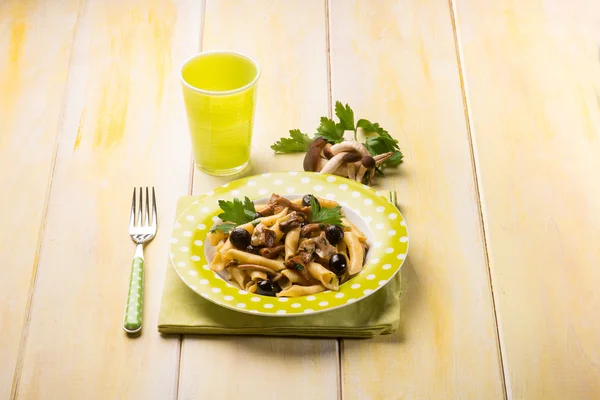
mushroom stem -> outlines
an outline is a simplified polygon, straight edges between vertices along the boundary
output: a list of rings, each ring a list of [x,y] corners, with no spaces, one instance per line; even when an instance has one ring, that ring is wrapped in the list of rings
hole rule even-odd
[[[355,180],[356,176],[356,171],[355,164],[353,163],[349,163],[347,166],[347,175],[349,179],[354,180]]]
[[[370,156],[370,154],[366,148],[361,144],[355,141],[347,140],[340,143],[331,146],[330,150],[334,155],[343,152],[347,152],[354,151],[358,152],[363,156]]]
[[[373,168],[370,172],[368,181],[368,185],[371,185],[372,183],[375,172],[375,168]]]
[[[332,173],[343,163],[355,162],[360,155],[353,153],[349,153],[343,152],[337,154],[324,165],[320,172],[323,173]]]
[[[329,160],[329,159],[333,158],[334,154],[331,151],[331,147],[333,146],[329,143],[326,143],[323,149],[323,151],[322,153],[325,158]]]
[[[339,176],[348,177],[348,166],[353,164],[344,164],[342,165],[341,165],[332,173]]]
[[[383,153],[375,156],[373,157],[377,166],[381,165],[384,162],[391,157],[394,153],[392,152],[386,152],[388,153]]]
[[[356,175],[356,179],[355,180],[360,183],[362,183],[363,178],[367,170],[367,168],[362,165],[361,165]]]
[[[370,155],[362,157],[360,165],[358,172],[356,176],[356,181],[363,183],[362,182],[362,181],[367,171],[371,171],[375,168],[376,164],[376,163],[375,159],[371,156]]]

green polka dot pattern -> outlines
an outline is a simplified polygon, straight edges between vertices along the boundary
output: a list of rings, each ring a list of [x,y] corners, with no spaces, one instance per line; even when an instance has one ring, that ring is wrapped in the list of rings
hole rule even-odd
[[[403,217],[397,208],[369,187],[348,179],[333,175],[305,172],[271,173],[244,178],[224,185],[202,196],[180,215],[175,223],[170,242],[170,256],[173,267],[185,284],[201,296],[224,307],[242,312],[277,317],[318,313],[342,307],[365,298],[385,285],[400,269],[407,255],[409,243],[408,231]],[[350,212],[362,221],[368,233],[370,248],[367,257],[367,262],[362,271],[340,287],[339,291],[327,291],[313,295],[291,298],[274,298],[246,292],[232,285],[209,268],[206,253],[209,245],[206,240],[207,233],[214,224],[220,222],[218,216],[221,212],[217,200],[248,197],[253,201],[270,197],[273,192],[285,196],[300,195],[311,193],[320,197],[337,201],[341,204],[345,213]]]
[[[133,259],[127,303],[125,312],[124,329],[129,332],[136,332],[142,327],[143,290],[144,260],[138,257]]]

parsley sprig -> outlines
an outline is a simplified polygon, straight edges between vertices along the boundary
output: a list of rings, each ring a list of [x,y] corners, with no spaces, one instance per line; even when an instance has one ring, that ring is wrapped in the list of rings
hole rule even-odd
[[[314,138],[321,137],[333,144],[344,141],[344,131],[352,131],[356,141],[358,128],[362,129],[366,136],[364,145],[373,156],[390,152],[395,153],[381,165],[384,167],[396,167],[402,163],[403,155],[398,145],[398,141],[391,136],[385,129],[378,124],[365,119],[360,119],[355,123],[354,113],[348,104],[344,105],[338,100],[335,105],[335,114],[339,121],[336,123],[333,119],[326,117],[320,117],[320,124],[317,128],[313,138],[297,129],[290,130],[290,137],[281,139],[270,147],[277,153],[283,153],[306,152],[310,144]]]
[[[322,207],[320,205],[316,200],[314,196],[311,196],[311,209],[312,217],[311,219],[312,223],[328,224],[337,225],[342,225],[342,220],[341,207],[339,206],[334,207],[330,208]]]
[[[214,231],[219,230],[227,233],[234,229],[236,226],[251,222],[255,219],[254,217],[256,213],[254,203],[247,197],[245,197],[243,203],[239,198],[234,198],[233,201],[219,200],[218,204],[223,212],[217,216],[225,223],[217,225],[213,230]]]

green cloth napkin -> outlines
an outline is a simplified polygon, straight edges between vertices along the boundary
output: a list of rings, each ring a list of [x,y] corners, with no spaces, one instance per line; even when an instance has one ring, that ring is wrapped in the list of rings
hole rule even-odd
[[[169,262],[167,270],[158,324],[158,331],[165,334],[206,334],[239,335],[295,336],[306,337],[334,337],[367,338],[382,334],[390,334],[398,328],[400,314],[401,277],[400,273],[382,288],[365,299],[336,310],[312,315],[288,317],[269,317],[238,312],[222,307],[203,298],[194,292],[183,283]],[[191,204],[197,197],[187,196],[179,198],[176,212],[177,216]]]

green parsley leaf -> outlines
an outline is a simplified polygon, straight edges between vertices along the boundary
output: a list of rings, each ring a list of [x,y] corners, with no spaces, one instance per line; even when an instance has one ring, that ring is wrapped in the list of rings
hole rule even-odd
[[[390,158],[383,163],[386,166],[392,167],[396,167],[397,166],[403,162],[403,154],[398,150],[394,152],[394,153]]]
[[[219,205],[223,212],[217,216],[222,220],[238,224],[242,224],[250,222],[254,220],[254,216],[256,212],[253,202],[246,196],[243,202],[236,198],[231,201],[219,200]]]
[[[291,138],[282,138],[274,144],[270,146],[276,153],[284,153],[303,152],[307,151],[312,140],[307,134],[303,133],[298,129],[293,129],[289,131]]]
[[[217,231],[221,231],[226,234],[230,232],[232,230],[237,226],[237,224],[231,223],[223,223],[214,227],[214,229],[212,229],[209,231],[213,233]]]
[[[377,127],[376,127],[369,121],[365,119],[359,119],[356,124],[357,128],[361,128],[366,132],[377,132]],[[378,124],[377,125],[379,128]]]
[[[332,208],[321,207],[316,201],[314,196],[311,196],[311,203],[312,223],[328,224],[337,225],[342,225],[341,207],[337,206]]]
[[[331,143],[339,143],[343,141],[343,135],[344,131],[340,125],[335,123],[332,119],[325,117],[320,118],[321,123],[317,130],[316,137],[322,137]]]
[[[377,123],[372,123],[366,119],[362,119],[357,122],[357,126],[362,128],[366,133],[375,133],[377,136],[370,136],[366,138],[365,146],[370,153],[374,156],[380,154],[390,152],[394,153],[388,160],[384,162],[382,166],[387,167],[397,167],[402,161],[403,156],[398,145],[398,141],[394,138],[384,129]]]
[[[344,130],[349,130],[356,131],[354,120],[354,115],[353,111],[347,103],[344,108],[344,106],[341,102],[337,101],[335,105],[335,115],[339,118],[340,122],[338,125]]]
[[[304,269],[304,266],[301,264],[298,263],[295,265],[296,269],[300,271]]]

